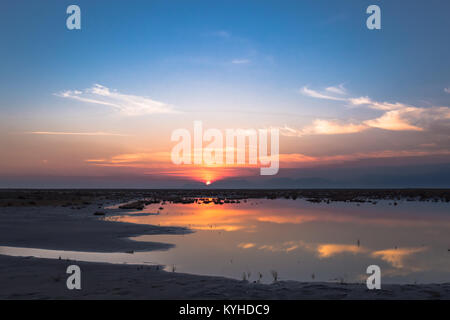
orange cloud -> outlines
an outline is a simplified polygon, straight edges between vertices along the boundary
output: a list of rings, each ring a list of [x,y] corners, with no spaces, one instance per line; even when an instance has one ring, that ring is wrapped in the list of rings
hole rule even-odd
[[[88,164],[103,167],[114,167],[140,169],[144,170],[143,174],[157,174],[163,176],[168,176],[193,179],[197,181],[214,183],[212,182],[228,177],[254,174],[247,171],[259,167],[256,165],[242,165],[234,164],[212,165],[202,165],[190,164],[176,165],[172,163],[170,152],[152,152],[150,153],[132,153],[115,155],[107,159],[88,159],[84,161]],[[152,172],[151,169],[159,169],[155,172]]]
[[[153,152],[151,153],[132,153],[115,155],[108,159],[88,159],[84,161],[97,166],[112,167],[123,167],[142,168],[161,167],[161,163],[166,166],[171,163],[170,158],[170,152]]]

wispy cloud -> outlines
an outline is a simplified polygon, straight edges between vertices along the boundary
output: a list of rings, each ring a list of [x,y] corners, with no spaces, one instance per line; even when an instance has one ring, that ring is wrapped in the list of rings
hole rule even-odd
[[[349,98],[348,100],[351,104],[356,106],[360,105],[364,105],[371,104],[372,102],[372,100],[368,97],[367,96],[365,97]]]
[[[312,124],[302,129],[282,128],[282,133],[287,136],[298,136],[318,134],[344,134],[360,132],[370,128],[375,128],[392,131],[424,131],[429,128],[433,127],[434,123],[450,120],[450,108],[446,107],[434,107],[422,108],[413,106],[398,102],[391,103],[375,101],[366,96],[358,97],[349,97],[343,85],[335,87],[329,87],[325,89],[325,93],[304,87],[299,91],[303,94],[312,98],[346,102],[352,106],[363,106],[384,112],[379,117],[355,122],[345,122],[338,120],[328,120],[318,119],[314,120]],[[347,95],[347,97],[342,96]]]
[[[223,30],[217,30],[219,31],[214,31],[210,33],[210,35],[222,38],[229,38],[231,37],[231,33],[227,31]]]
[[[412,150],[383,150],[368,152],[347,153],[334,155],[316,156],[310,156],[303,154],[296,153],[288,154],[279,154],[280,162],[284,168],[296,168],[305,167],[313,165],[323,165],[357,161],[367,159],[378,159],[401,158],[435,156],[450,156],[450,150],[430,150],[426,147],[422,146]]]
[[[344,134],[355,133],[360,132],[368,128],[366,124],[357,124],[340,122],[337,120],[333,120],[315,119],[311,125],[309,125],[302,129],[295,129],[287,126],[280,128],[281,134],[285,136],[293,136],[316,135],[325,135]]]
[[[342,84],[338,86],[331,86],[326,88],[326,91],[336,94],[343,95],[347,94],[347,92],[343,84]]]
[[[347,99],[339,97],[337,97],[329,95],[310,89],[306,86],[302,88],[301,87],[300,92],[303,94],[310,97],[315,98],[328,100],[339,101],[346,101]]]
[[[372,120],[368,120],[364,122],[365,126],[387,130],[398,131],[423,131],[424,129],[416,125],[410,124],[415,120],[420,119],[414,115],[415,112],[417,116],[424,111],[417,108],[410,108],[406,107],[402,109],[389,111],[385,113],[380,117]],[[410,112],[413,117],[407,117]],[[419,114],[416,112],[419,111]]]
[[[68,90],[54,94],[57,96],[80,101],[88,103],[102,105],[111,107],[123,114],[131,116],[133,115],[158,114],[177,113],[172,106],[162,102],[156,101],[146,97],[126,94],[121,93],[116,90],[111,90],[108,88],[99,84],[96,84],[92,87],[82,91],[76,90]]]
[[[25,132],[25,134],[42,135],[58,135],[79,136],[127,136],[131,136],[129,135],[116,133],[100,132],[69,132],[49,131],[33,131],[31,132]]]
[[[121,168],[119,167],[139,169],[162,168],[173,167],[173,166],[170,160],[170,152],[142,152],[140,153],[136,153],[120,154],[112,156],[108,158],[102,158],[86,159],[85,161],[86,163],[100,167],[114,167]]]
[[[450,87],[446,88],[444,88],[444,90],[445,92],[450,94]]]
[[[251,61],[248,59],[235,59],[231,61],[231,63],[236,64],[249,64]]]

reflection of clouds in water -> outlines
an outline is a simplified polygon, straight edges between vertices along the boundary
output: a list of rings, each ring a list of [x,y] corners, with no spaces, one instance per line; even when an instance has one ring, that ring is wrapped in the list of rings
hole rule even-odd
[[[197,230],[213,230],[232,231],[236,231],[244,228],[243,226],[235,225],[216,225],[212,227],[209,225],[189,225],[189,228]]]
[[[368,250],[362,247],[356,245],[338,244],[322,244],[317,247],[317,251],[319,258],[328,258],[334,256],[338,254],[346,253],[350,253],[354,254],[363,253],[367,252]]]
[[[365,253],[369,252],[369,250],[365,248],[356,245],[342,244],[312,244],[306,243],[302,241],[287,241],[278,245],[268,244],[264,244],[257,247],[261,250],[266,250],[274,252],[290,252],[299,249],[304,249],[304,250],[316,253],[321,258],[329,258],[336,255],[346,253],[350,253],[354,254]],[[241,243],[238,247],[247,249],[255,247],[255,243],[251,245],[253,246],[243,247]]]
[[[409,215],[407,219],[401,218],[402,211],[385,213],[380,213],[372,216],[370,211],[365,211],[363,207],[358,211],[347,211],[339,209],[308,208],[308,211],[294,211],[296,210],[286,211],[279,210],[275,216],[271,211],[269,215],[266,211],[262,210],[258,213],[261,215],[255,218],[260,222],[267,222],[279,224],[301,224],[311,222],[324,222],[347,223],[355,223],[363,225],[394,226],[401,227],[420,226],[432,226],[436,224],[450,226],[449,218],[444,216],[421,217]]]
[[[335,274],[335,265],[338,269],[343,266],[354,279],[361,273],[364,266],[375,264],[382,266],[383,276],[396,282],[415,281],[442,281],[442,275],[433,273],[438,269],[444,274],[448,274],[448,260],[436,251],[437,246],[447,246],[450,218],[444,205],[431,203],[401,202],[396,206],[389,206],[387,202],[379,201],[376,206],[372,204],[336,203],[332,204],[312,204],[303,200],[262,200],[218,205],[212,203],[196,204],[165,204],[163,213],[157,216],[118,216],[119,221],[168,226],[184,226],[199,231],[179,239],[154,236],[149,236],[144,240],[175,244],[176,246],[163,255],[153,251],[154,260],[179,265],[185,265],[190,272],[198,273],[206,268],[213,274],[223,274],[234,277],[243,273],[238,268],[256,265],[257,270],[275,268],[288,279],[303,280],[310,277],[306,270],[317,269],[324,278],[333,279],[341,274]],[[222,270],[223,258],[233,257],[232,268],[226,272]],[[426,248],[416,248],[418,241],[427,245],[429,257],[418,253]],[[202,251],[214,247],[215,257],[203,256]],[[154,204],[145,208],[142,212],[154,212],[161,204]],[[302,270],[294,269],[301,260]],[[400,243],[402,247],[394,251],[393,246]],[[368,276],[362,272],[363,280]],[[417,271],[427,271],[416,275]],[[359,238],[365,245],[360,245]]]
[[[201,230],[233,231],[242,230],[254,232],[264,224],[272,223],[277,225],[290,224],[298,225],[313,222],[355,223],[361,225],[397,227],[426,226],[450,226],[450,218],[438,211],[431,215],[424,216],[418,208],[413,207],[407,203],[403,203],[398,207],[389,207],[380,203],[377,207],[370,205],[361,206],[356,208],[354,204],[330,206],[326,205],[313,205],[302,200],[295,201],[289,200],[262,201],[257,205],[251,200],[247,203],[217,205],[213,203],[203,204],[167,204],[165,214],[147,217],[119,216],[118,221],[149,224],[160,224],[170,226],[186,226],[192,229]],[[159,204],[147,206],[143,212],[153,212]]]
[[[397,269],[403,269],[403,271],[409,273],[423,270],[421,268],[405,264],[406,259],[416,253],[426,251],[428,247],[402,248],[373,251],[367,248],[355,245],[345,244],[309,244],[302,241],[289,241],[279,244],[265,244],[257,246],[255,243],[240,243],[237,247],[244,249],[256,248],[260,250],[265,250],[273,252],[284,252],[288,253],[298,249],[303,249],[311,252],[315,252],[320,259],[327,259],[342,254],[350,253],[351,254],[364,254],[372,257],[379,258],[387,262]],[[397,274],[396,270],[391,270],[393,274]]]
[[[317,220],[317,217],[308,216],[304,216],[298,214],[293,216],[287,215],[276,215],[278,216],[273,215],[269,216],[269,215],[259,217],[256,219],[260,222],[268,222],[280,224],[288,223],[299,224],[303,223]]]
[[[241,243],[237,246],[240,248],[246,249],[254,247],[256,245],[253,243]]]
[[[405,248],[389,249],[376,251],[372,253],[372,257],[379,257],[383,260],[389,263],[394,267],[400,269],[408,269],[416,271],[416,267],[405,265],[405,260],[412,255],[427,250],[427,247],[416,247],[414,248]]]
[[[258,247],[259,250],[265,250],[275,252],[289,252],[293,251],[297,249],[305,249],[309,250],[312,248],[311,245],[306,243],[302,241],[286,241],[286,242],[276,245],[265,244]]]

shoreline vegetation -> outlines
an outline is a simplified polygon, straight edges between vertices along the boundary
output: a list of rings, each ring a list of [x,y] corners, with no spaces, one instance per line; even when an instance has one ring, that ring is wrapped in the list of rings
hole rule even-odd
[[[250,199],[277,199],[281,198],[295,200],[300,198],[313,203],[350,202],[362,203],[369,202],[374,204],[381,200],[390,200],[394,202],[397,200],[439,202],[450,202],[450,189],[0,189],[0,207],[45,206],[83,207],[98,201],[100,209],[103,202],[127,203],[120,209],[139,209],[148,204],[164,202],[181,203],[195,203],[200,197],[216,204],[220,204]]]
[[[177,203],[212,202],[217,205],[260,198],[273,199],[304,199],[308,201],[329,203],[336,201],[376,203],[381,200],[389,200],[394,204],[396,200],[450,202],[450,189],[346,190],[160,190],[4,190],[0,191],[0,246],[63,250],[101,252],[129,252],[171,249],[171,245],[162,243],[133,241],[129,237],[150,234],[184,234],[192,231],[186,228],[141,225],[103,220],[102,216],[117,211],[106,207],[123,203],[129,209],[137,210],[149,203],[173,202]],[[440,284],[419,284],[397,285],[382,284],[382,290],[367,290],[365,283],[353,283],[276,281],[272,284],[263,284],[220,277],[204,276],[165,271],[159,266],[151,265],[145,266],[86,262],[26,257],[3,256],[0,251],[0,299],[222,299],[450,299],[450,283]],[[78,264],[82,271],[82,291],[68,291],[65,284],[67,278],[66,269],[69,264]]]

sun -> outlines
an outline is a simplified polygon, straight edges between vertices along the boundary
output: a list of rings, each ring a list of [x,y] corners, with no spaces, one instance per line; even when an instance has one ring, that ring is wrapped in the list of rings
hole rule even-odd
[[[209,180],[205,182],[206,185],[210,185],[211,184],[211,180],[210,182]]]

